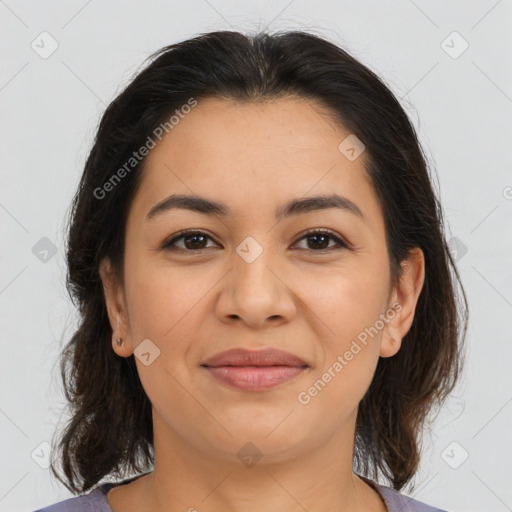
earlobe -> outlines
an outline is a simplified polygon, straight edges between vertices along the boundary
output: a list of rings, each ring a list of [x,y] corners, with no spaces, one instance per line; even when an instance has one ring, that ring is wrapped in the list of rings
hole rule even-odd
[[[389,306],[390,308],[395,305],[394,314],[387,324],[381,337],[380,354],[381,357],[390,357],[396,354],[400,348],[402,340],[410,329],[413,322],[417,303],[423,287],[425,275],[425,264],[423,251],[419,248],[414,248],[410,252],[407,258],[401,264],[401,273],[396,286],[392,294],[392,301]]]
[[[380,353],[379,352],[380,357],[384,357],[385,358],[394,356],[399,350],[401,346],[401,341],[402,340],[388,337],[389,338],[381,340]]]

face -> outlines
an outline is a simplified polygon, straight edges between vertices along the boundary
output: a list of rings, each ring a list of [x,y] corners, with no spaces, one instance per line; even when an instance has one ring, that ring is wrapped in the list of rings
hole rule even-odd
[[[365,151],[357,158],[338,147],[350,134],[314,102],[296,97],[258,104],[243,104],[223,99],[202,99],[155,147],[147,158],[142,184],[133,201],[127,221],[124,286],[109,280],[108,263],[101,267],[110,319],[115,335],[124,338],[125,346],[113,348],[123,358],[135,353],[140,379],[153,407],[155,438],[164,434],[215,457],[235,461],[238,450],[250,441],[269,459],[282,460],[307,452],[331,439],[352,439],[358,404],[370,385],[379,357],[393,357],[410,326],[423,278],[421,257],[404,264],[404,277],[396,287],[391,282],[382,208],[364,169]],[[291,377],[270,387],[244,389],[218,378],[203,364],[215,354],[235,348],[254,350],[277,348],[299,357],[307,367],[288,373]],[[223,205],[212,213],[162,204],[170,195],[193,195]],[[305,201],[339,195],[337,204]],[[285,207],[298,200],[294,209]]]

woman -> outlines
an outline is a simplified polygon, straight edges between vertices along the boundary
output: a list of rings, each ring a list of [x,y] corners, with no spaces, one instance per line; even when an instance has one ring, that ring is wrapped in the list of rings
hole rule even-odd
[[[413,478],[420,462],[420,436],[431,411],[442,404],[460,375],[467,316],[466,298],[443,234],[442,214],[414,128],[393,94],[373,72],[335,45],[317,36],[297,31],[251,36],[226,31],[209,33],[162,49],[105,111],[73,204],[67,250],[69,292],[80,308],[81,324],[62,355],[62,377],[73,414],[59,442],[59,461],[52,461],[52,472],[76,497],[40,510],[48,512],[81,510],[122,511],[361,511],[439,510],[399,493]],[[114,475],[125,480],[100,484],[102,478]]]

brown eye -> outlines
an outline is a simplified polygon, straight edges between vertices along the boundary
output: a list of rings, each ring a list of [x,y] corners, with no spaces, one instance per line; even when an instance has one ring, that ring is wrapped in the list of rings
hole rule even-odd
[[[334,248],[338,247],[344,248],[348,248],[348,245],[342,240],[331,232],[327,230],[314,230],[307,233],[300,240],[306,239],[307,247],[302,249],[310,250],[315,252],[319,252],[328,250],[333,248],[333,246],[329,247],[330,240],[335,242]]]
[[[163,244],[162,249],[172,250],[176,249],[186,251],[192,251],[201,250],[207,248],[206,245],[208,239],[212,239],[207,235],[200,231],[190,231],[186,232],[183,232],[179,234]],[[183,246],[177,245],[177,242],[183,240]]]

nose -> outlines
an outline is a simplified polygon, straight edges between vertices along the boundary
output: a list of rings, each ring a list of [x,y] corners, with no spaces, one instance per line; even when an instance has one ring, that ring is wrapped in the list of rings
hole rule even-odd
[[[224,322],[244,323],[251,328],[260,328],[270,325],[274,326],[290,321],[296,313],[296,301],[293,290],[294,284],[289,276],[287,277],[284,263],[278,262],[277,257],[270,250],[266,249],[255,259],[245,258],[243,253],[233,252],[233,264],[231,270],[226,276],[216,305],[217,315]]]

